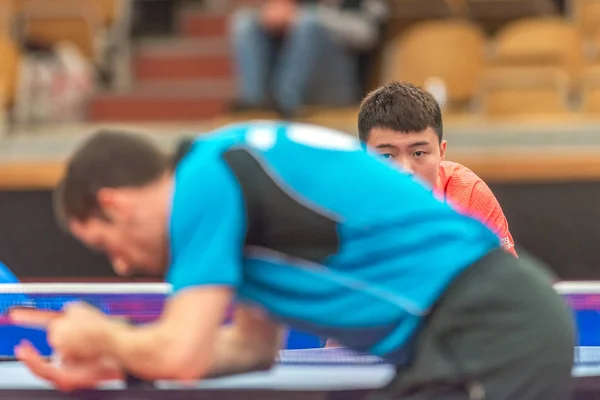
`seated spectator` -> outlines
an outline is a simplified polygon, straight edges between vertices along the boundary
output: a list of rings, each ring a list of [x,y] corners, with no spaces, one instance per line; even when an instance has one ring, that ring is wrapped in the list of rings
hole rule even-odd
[[[266,0],[259,8],[239,8],[232,18],[232,32],[239,83],[239,91],[235,109],[275,109],[285,118],[293,117],[301,106],[310,103],[334,106],[346,105],[359,101],[362,93],[359,71],[360,56],[375,48],[379,44],[381,29],[387,10],[385,0]]]

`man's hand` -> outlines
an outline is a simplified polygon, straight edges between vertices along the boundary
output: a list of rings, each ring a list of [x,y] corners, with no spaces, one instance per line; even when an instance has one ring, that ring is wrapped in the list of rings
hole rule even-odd
[[[81,303],[73,303],[65,308],[63,312],[47,312],[33,309],[22,309],[12,310],[8,313],[13,322],[19,325],[45,327],[48,333],[48,340],[53,350],[69,365],[79,368],[82,363],[94,362],[101,358],[108,358],[132,374],[146,380],[165,379],[185,381],[204,377],[208,369],[215,361],[215,342],[227,308],[231,301],[233,291],[227,286],[201,286],[187,288],[170,297],[160,318],[153,323],[140,326],[132,326],[117,319],[109,317],[91,306]],[[57,372],[46,364],[41,365],[35,359],[29,368],[40,368],[39,374]],[[26,352],[23,361],[28,358]]]
[[[65,359],[60,363],[54,363],[46,360],[40,354],[29,342],[22,342],[15,349],[15,355],[36,376],[47,381],[60,390],[68,392],[81,389],[89,389],[94,388],[104,381],[122,379],[124,378],[124,374],[117,362],[109,357],[100,357],[95,359],[81,360],[78,361]]]
[[[48,338],[48,342],[53,349],[66,359],[84,359],[97,358],[104,354],[104,350],[102,347],[106,342],[106,337],[113,324],[117,323],[99,310],[86,303],[73,303],[66,306],[61,317],[54,320],[47,326]]]
[[[50,313],[39,310],[16,310],[10,313],[10,317],[15,324],[30,326],[44,327],[47,331],[48,342],[54,351],[66,360],[83,360],[96,359],[103,355],[104,350],[103,346],[106,342],[106,337],[114,325],[118,323],[87,303],[73,303],[66,306],[61,313]]]
[[[263,27],[271,33],[282,34],[286,32],[293,23],[297,13],[297,3],[293,0],[272,0],[265,2],[260,11],[260,17]]]

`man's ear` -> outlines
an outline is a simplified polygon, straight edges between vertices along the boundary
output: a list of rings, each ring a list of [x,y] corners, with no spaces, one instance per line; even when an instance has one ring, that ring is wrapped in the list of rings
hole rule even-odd
[[[445,160],[445,156],[447,144],[448,143],[444,140],[442,140],[440,144],[440,158],[442,161]]]
[[[122,213],[125,208],[125,204],[124,199],[122,195],[118,189],[112,188],[103,188],[98,191],[97,196],[98,205],[102,211],[108,218],[112,219],[116,215]]]

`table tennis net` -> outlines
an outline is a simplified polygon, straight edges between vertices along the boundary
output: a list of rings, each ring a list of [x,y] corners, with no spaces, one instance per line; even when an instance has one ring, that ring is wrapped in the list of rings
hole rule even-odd
[[[152,320],[158,317],[162,311],[166,298],[170,291],[170,286],[162,283],[25,283],[21,284],[0,284],[0,321],[5,318],[8,310],[14,306],[33,307],[45,310],[60,311],[68,302],[79,301],[85,301],[95,306],[107,314],[128,317],[134,322],[142,322]],[[597,310],[600,314],[600,282],[561,282],[556,285],[557,291],[565,296],[570,306],[576,310]]]
[[[69,302],[82,301],[89,303],[108,315],[123,317],[134,323],[151,322],[160,316],[171,287],[166,284],[148,283],[27,283],[25,284],[0,284],[0,329],[3,338],[22,335],[22,331],[11,329],[7,312],[14,307],[30,307],[44,310],[59,311]],[[600,282],[561,282],[556,285],[557,291],[563,295],[575,313],[579,330],[579,345],[600,350],[600,287]],[[358,355],[346,349],[336,348],[321,350],[289,350],[281,353],[279,362],[286,364],[300,364],[341,365],[372,364],[382,362],[379,358],[367,355]],[[586,359],[593,358],[592,362],[598,362],[600,351],[595,351],[594,354],[586,353]],[[0,355],[9,354],[9,344],[5,350],[0,344]]]
[[[136,284],[107,283],[95,284],[49,283],[47,284],[12,284],[0,285],[0,323],[4,324],[11,323],[8,319],[8,311],[14,307],[27,307],[51,311],[60,311],[67,303],[81,301],[89,303],[108,315],[123,317],[135,323],[149,322],[159,317],[163,309],[166,298],[169,292],[168,284],[148,284],[144,283]]]

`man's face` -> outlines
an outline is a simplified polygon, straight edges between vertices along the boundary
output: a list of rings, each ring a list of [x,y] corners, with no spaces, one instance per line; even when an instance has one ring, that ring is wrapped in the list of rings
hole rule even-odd
[[[419,132],[399,132],[389,129],[373,128],[370,133],[367,144],[378,152],[383,157],[391,160],[398,164],[403,170],[418,177],[433,188],[435,187],[437,180],[440,163],[444,158],[446,147],[446,141],[439,142],[438,136],[431,127]]]
[[[106,254],[111,262],[116,273],[123,276],[131,276],[137,273],[153,276],[159,276],[163,274],[166,268],[167,260],[166,223],[152,216],[157,214],[151,212],[151,207],[140,198],[128,193],[118,193],[119,189],[113,190],[115,195],[109,194],[109,201],[100,201],[107,218],[92,217],[85,221],[70,220],[69,229],[74,236],[88,247]]]

